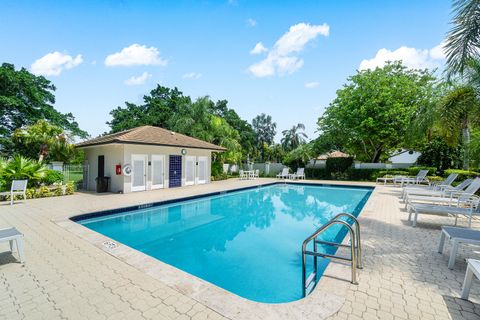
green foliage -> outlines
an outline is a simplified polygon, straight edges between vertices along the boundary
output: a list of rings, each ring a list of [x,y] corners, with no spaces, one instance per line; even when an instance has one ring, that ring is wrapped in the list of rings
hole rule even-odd
[[[283,160],[283,163],[295,169],[299,167],[304,167],[311,160],[314,155],[313,149],[313,145],[311,144],[304,144],[291,151],[286,154]]]
[[[447,36],[446,43],[444,47],[446,52],[447,60],[447,69],[449,77],[458,73],[462,74],[471,59],[478,58],[478,51],[480,40],[480,0],[457,0],[453,2],[453,11],[455,15],[451,23],[452,27]]]
[[[328,172],[333,173],[342,173],[352,166],[353,162],[353,158],[351,157],[337,157],[335,158],[327,158],[326,163],[326,168]]]
[[[254,143],[254,137],[253,130],[247,122],[241,119],[233,110],[228,108],[226,99],[215,103],[208,97],[202,97],[193,102],[190,97],[186,96],[176,88],[170,89],[159,85],[148,95],[144,96],[144,104],[138,105],[127,102],[124,108],[118,107],[110,112],[112,119],[109,123],[112,133],[117,132],[144,125],[158,126],[225,147],[228,151],[215,156],[215,160],[236,163],[242,159],[242,147],[250,149]]]
[[[438,168],[442,172],[449,168],[457,168],[461,160],[461,152],[460,148],[456,147],[451,147],[446,144],[442,139],[437,137],[430,141],[424,144],[419,150],[421,154],[417,160],[417,163],[420,165],[434,167]]]
[[[470,178],[475,178],[479,176],[480,176],[480,173],[478,172],[466,170],[453,169],[449,169],[444,171],[444,177],[446,177],[452,173],[456,173],[458,174],[457,181],[461,181]]]
[[[48,197],[52,197],[54,195],[50,189],[46,186],[42,186],[38,189],[37,194],[38,192],[38,197],[41,198]]]
[[[325,168],[307,168],[309,167],[305,168],[305,175],[310,179],[325,180],[330,179],[330,174],[328,173],[327,172]]]
[[[211,174],[214,178],[215,177],[219,176],[223,174],[223,167],[222,163],[218,162],[212,162]]]
[[[299,132],[305,130],[305,128],[304,124],[300,123],[296,124],[298,125],[294,125],[291,129],[282,131],[283,137],[281,141],[283,147],[286,151],[290,151],[295,149],[306,142],[307,135],[303,132]]]
[[[435,175],[437,171],[437,168],[435,167],[417,166],[415,167],[411,167],[407,169],[409,175],[414,176],[415,176],[422,170],[428,170],[428,174],[426,175]]]
[[[55,183],[62,183],[63,181],[63,173],[58,171],[54,170],[47,169],[44,176],[41,181],[43,183],[46,185],[52,185]]]
[[[285,158],[286,153],[284,148],[283,148],[281,144],[274,144],[270,146],[265,143],[264,144],[263,148],[264,152],[264,160],[267,161],[273,162],[282,163],[284,158]]]
[[[70,195],[74,194],[75,188],[74,183],[72,182],[70,182],[66,184],[66,188],[65,195]]]
[[[36,123],[26,127],[15,130],[12,136],[15,152],[29,158],[37,158],[41,161],[58,161],[69,162],[75,158],[76,151],[68,134],[61,128],[51,124],[44,120],[38,120]]]
[[[480,123],[480,100],[478,94],[472,86],[462,86],[451,89],[439,102],[438,107],[440,115],[441,132],[444,137],[446,142],[453,147],[457,146],[460,144],[464,146],[464,151],[463,168],[468,170],[470,163],[469,149],[470,143],[470,132],[473,126],[478,126]]]
[[[149,95],[143,97],[144,103],[141,105],[125,102],[125,108],[118,107],[110,112],[112,119],[108,124],[111,128],[111,133],[118,132],[144,125],[159,126],[170,130],[170,120],[178,111],[181,106],[191,104],[191,98],[183,95],[183,93],[176,88],[172,89],[158,85],[155,89],[151,90]]]
[[[24,157],[18,155],[6,162],[3,169],[0,173],[1,178],[4,182],[4,187],[8,189],[10,187],[12,180],[28,179],[29,186],[39,185],[45,177],[47,170],[46,166],[40,162],[33,160],[28,159]]]
[[[342,146],[342,150],[355,155],[358,160],[372,162],[377,162],[386,157],[389,152],[402,146],[406,142],[407,129],[415,113],[418,109],[434,103],[434,98],[436,94],[436,80],[433,75],[426,70],[412,70],[405,67],[399,62],[387,63],[383,68],[360,71],[355,75],[348,78],[348,83],[341,89],[337,91],[337,96],[318,121],[319,131],[334,141],[330,143]]]
[[[388,172],[384,170],[372,169],[362,169],[348,168],[345,172],[341,173],[334,173],[333,175],[324,168],[305,168],[305,172],[306,176],[310,179],[329,180],[340,180],[363,181],[375,181],[377,177],[382,176],[386,174],[395,174],[391,172],[385,173]],[[406,171],[401,173],[406,174]]]
[[[276,123],[273,121],[271,116],[263,113],[254,118],[252,121],[252,125],[255,136],[258,149],[261,151],[262,158],[263,162],[265,159],[265,155],[264,144],[271,145],[273,144],[274,138],[276,134]]]
[[[55,87],[51,82],[42,76],[35,76],[24,68],[16,70],[13,64],[3,63],[0,67],[0,116],[2,120],[0,123],[0,144],[2,148],[1,152],[7,155],[12,155],[13,151],[12,149],[11,136],[16,129],[30,125],[42,119],[46,120],[53,124],[71,132],[74,136],[86,137],[87,133],[79,128],[71,113],[63,114],[57,111],[53,106],[55,99],[54,93]]]

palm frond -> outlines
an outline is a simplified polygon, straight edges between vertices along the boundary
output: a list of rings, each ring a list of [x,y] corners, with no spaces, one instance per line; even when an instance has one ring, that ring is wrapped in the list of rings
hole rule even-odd
[[[480,54],[480,0],[456,0],[453,5],[453,11],[455,15],[452,22],[453,26],[447,35],[446,43],[444,47],[447,58],[447,77],[450,78],[454,75],[463,73],[467,65],[469,60],[478,58]]]

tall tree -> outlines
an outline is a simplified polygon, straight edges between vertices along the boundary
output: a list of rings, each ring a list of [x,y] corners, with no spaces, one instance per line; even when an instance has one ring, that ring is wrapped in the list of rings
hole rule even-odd
[[[461,86],[453,89],[444,96],[439,102],[438,108],[441,116],[439,117],[443,134],[447,142],[452,146],[457,146],[460,142],[463,146],[464,157],[463,162],[463,169],[469,170],[470,158],[469,153],[471,138],[470,134],[473,126],[480,124],[480,101],[473,87],[469,86]]]
[[[458,74],[462,74],[471,60],[479,58],[480,52],[480,0],[455,0],[453,4],[453,11],[455,15],[452,21],[453,26],[447,36],[445,47],[447,58],[447,74],[449,78],[453,75]]]
[[[38,158],[38,161],[50,160],[53,161],[61,161],[68,162],[74,158],[75,150],[73,146],[71,137],[62,128],[53,125],[44,120],[38,120],[35,124],[18,129],[13,133],[12,138],[15,148],[15,152],[28,158]]]
[[[306,138],[308,138],[305,132],[301,132],[305,130],[305,125],[301,123],[297,123],[299,124],[295,125],[290,129],[282,131],[283,137],[281,141],[282,144],[285,149],[285,150],[289,151],[295,149],[301,145],[302,144],[306,142]]]
[[[228,124],[238,132],[240,136],[239,141],[244,152],[246,157],[247,152],[248,153],[252,154],[254,150],[255,146],[255,133],[251,125],[245,120],[241,119],[237,113],[232,109],[228,108],[228,104],[227,100],[218,100],[211,108],[211,112],[216,115],[226,120]]]
[[[272,121],[272,117],[263,113],[254,118],[252,121],[252,126],[256,136],[257,147],[261,150],[261,151],[263,161],[265,157],[264,147],[263,149],[264,143],[269,145],[273,144],[274,138],[276,134],[276,123]]]
[[[12,151],[11,136],[16,129],[33,124],[39,120],[46,120],[52,124],[69,131],[75,136],[86,137],[87,133],[79,128],[77,123],[71,113],[64,114],[59,112],[54,108],[55,98],[54,94],[55,86],[48,80],[42,76],[35,76],[24,68],[16,71],[13,64],[3,63],[0,68],[0,152],[5,153],[9,153]]]
[[[110,112],[112,119],[108,124],[111,128],[111,133],[122,131],[143,125],[150,125],[168,128],[169,121],[178,111],[183,105],[191,103],[191,99],[186,96],[176,88],[172,89],[158,85],[155,89],[151,90],[149,94],[144,96],[142,105],[138,105],[129,102],[125,102],[125,108],[118,107]]]
[[[389,152],[406,144],[407,130],[411,123],[415,113],[419,108],[426,108],[435,102],[437,88],[436,79],[426,70],[412,70],[405,67],[398,61],[391,63],[387,63],[384,67],[371,70],[358,71],[356,75],[349,77],[347,83],[337,92],[337,96],[318,120],[319,130],[321,134],[342,142],[342,149],[351,154],[355,154],[358,160],[376,162],[387,156]]]

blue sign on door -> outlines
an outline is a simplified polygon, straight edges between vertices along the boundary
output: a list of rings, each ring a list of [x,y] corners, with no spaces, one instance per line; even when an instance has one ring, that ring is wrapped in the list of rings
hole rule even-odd
[[[174,155],[170,155],[169,158],[169,187],[180,187],[181,185],[182,169],[182,156]]]

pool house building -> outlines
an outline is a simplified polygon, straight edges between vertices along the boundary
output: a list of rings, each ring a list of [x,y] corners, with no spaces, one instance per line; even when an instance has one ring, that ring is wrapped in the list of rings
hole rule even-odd
[[[83,150],[85,154],[85,163],[89,169],[86,186],[88,190],[103,192],[107,191],[128,193],[132,192],[209,183],[211,174],[211,152],[224,152],[225,148],[194,138],[158,127],[150,126],[140,126],[132,129],[99,137],[76,144],[77,148]]]

